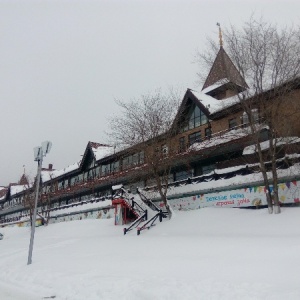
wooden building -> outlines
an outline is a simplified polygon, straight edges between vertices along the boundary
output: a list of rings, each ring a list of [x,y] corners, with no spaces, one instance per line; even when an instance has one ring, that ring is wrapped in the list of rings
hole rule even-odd
[[[187,89],[172,126],[172,147],[176,148],[169,179],[170,184],[176,182],[207,174],[214,177],[214,170],[241,165],[253,165],[244,169],[246,173],[257,171],[257,158],[255,153],[243,155],[245,147],[255,144],[255,138],[248,129],[249,123],[240,95],[249,88],[245,80],[238,71],[222,46],[221,46],[201,92]],[[88,142],[81,161],[62,170],[44,169],[42,173],[42,192],[40,204],[46,203],[52,208],[84,201],[88,199],[103,199],[111,194],[111,185],[124,184],[130,188],[151,186],[154,182],[146,175],[147,155],[144,150],[135,152],[134,148],[116,152],[114,148],[108,145],[92,142]],[[285,91],[284,95],[279,97],[278,91],[285,86],[280,86],[275,90],[269,90],[260,95],[246,99],[252,106],[253,117],[256,123],[260,125],[259,134],[260,141],[268,140],[268,126],[264,126],[264,118],[260,115],[262,101],[269,101],[270,108],[280,98],[280,114],[276,123],[278,127],[278,136],[300,136],[300,79],[295,79]],[[28,192],[33,188],[23,181],[18,185],[24,187],[17,189],[12,186],[8,187],[0,198],[0,222],[15,221],[23,215],[29,213],[29,208],[24,205]],[[292,147],[283,147],[279,158],[291,153],[300,153],[299,143],[295,142]],[[162,134],[161,147],[165,149]],[[296,163],[297,159],[285,163]]]

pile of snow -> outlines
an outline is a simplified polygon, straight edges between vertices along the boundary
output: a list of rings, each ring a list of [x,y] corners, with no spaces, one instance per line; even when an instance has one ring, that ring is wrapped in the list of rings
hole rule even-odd
[[[280,138],[278,138],[272,142],[277,144],[276,145],[278,148],[278,146],[287,145],[287,146],[293,144],[300,143],[300,138],[298,137],[284,137]],[[244,148],[243,153],[243,155],[253,154],[253,153],[257,152],[257,148],[256,144],[254,144]],[[270,144],[270,140],[266,140],[268,141],[261,142],[260,145],[262,151],[269,149]]]
[[[139,237],[134,230],[124,237],[121,226],[114,226],[113,220],[86,220],[55,224],[36,228],[32,265],[27,266],[27,259],[30,234],[30,229],[14,227],[0,229],[5,238],[0,242],[0,299],[42,299],[53,296],[58,300],[107,299],[128,299],[132,300],[149,299],[276,299],[300,299],[299,272],[300,254],[300,208],[284,208],[281,215],[268,215],[267,210],[248,210],[217,208],[206,208],[198,210],[185,212],[177,212],[173,219],[156,225],[152,230],[143,231]]]

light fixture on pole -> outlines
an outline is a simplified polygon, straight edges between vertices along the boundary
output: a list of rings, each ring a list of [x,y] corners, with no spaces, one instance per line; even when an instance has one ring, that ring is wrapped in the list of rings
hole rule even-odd
[[[32,217],[31,231],[31,235],[29,248],[28,259],[27,265],[30,265],[32,262],[32,255],[34,238],[37,209],[37,205],[39,193],[40,179],[42,167],[43,157],[50,152],[52,145],[53,144],[49,141],[44,141],[41,146],[37,147],[34,148],[34,160],[38,162],[36,181],[35,198],[34,209]]]

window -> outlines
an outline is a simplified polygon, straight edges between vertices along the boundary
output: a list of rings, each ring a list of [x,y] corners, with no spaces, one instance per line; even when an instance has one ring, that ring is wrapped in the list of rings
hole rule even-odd
[[[205,136],[206,138],[210,138],[212,133],[211,127],[207,127],[209,128],[205,128]]]
[[[79,174],[78,177],[77,183],[78,182],[82,182],[84,178],[83,179],[83,174]]]
[[[71,180],[71,186],[75,185],[77,177],[72,177]]]
[[[119,172],[120,168],[120,161],[114,161],[116,162],[112,163],[112,171],[115,172]]]
[[[185,180],[185,179],[193,177],[193,170],[188,170],[190,171],[180,171],[175,173],[175,179],[176,181]]]
[[[130,165],[130,159],[129,158],[131,157],[125,157],[124,159],[123,157],[122,164],[124,170],[128,168]]]
[[[64,189],[64,181],[60,181],[58,184],[58,190]]]
[[[139,160],[140,164],[143,164],[144,162],[144,151],[140,151],[142,152],[139,152]]]
[[[68,188],[69,186],[69,181],[70,180],[66,179],[64,185],[65,188]]]
[[[259,118],[258,109],[252,109],[251,111],[253,122],[255,123],[259,121]]]
[[[101,168],[101,176],[107,176],[110,172],[110,164],[106,164],[108,165],[102,165]]]
[[[124,170],[131,167],[135,165],[138,165],[144,163],[144,153],[145,152],[141,151],[123,158],[122,162],[122,166]]]
[[[236,118],[231,118],[233,119],[229,119],[229,129],[232,129],[236,127],[237,125],[237,123]]]
[[[249,123],[249,119],[247,113],[245,112],[243,112],[242,118],[242,122],[243,126],[245,126]]]
[[[133,165],[137,165],[139,162],[139,157],[138,153],[136,153],[132,155],[132,163]]]
[[[88,172],[85,172],[83,176],[83,180],[85,183],[88,179]]]
[[[258,109],[253,109],[251,110],[251,114],[250,116],[253,123],[257,123],[259,120],[259,118]],[[248,123],[249,125],[249,118],[247,113],[245,112],[243,112],[243,114],[241,118],[242,119],[242,123],[245,127]]]
[[[166,145],[162,145],[161,150],[163,156],[167,156],[168,154],[168,146]]]
[[[189,145],[191,145],[197,142],[201,142],[201,132],[199,131],[197,132],[196,132],[192,134],[189,135]]]
[[[180,139],[179,137],[179,151],[180,153],[185,151],[186,149],[185,141],[185,137],[181,137]]]
[[[185,121],[184,121],[182,126],[181,127],[181,132],[182,132],[195,128],[199,127],[199,126],[207,123],[208,121],[207,117],[206,116],[200,109],[200,108],[193,103],[190,108]]]
[[[99,165],[95,170],[95,176],[98,178],[100,174],[101,167]]]
[[[211,164],[211,165],[202,166],[202,172],[203,176],[204,174],[208,174],[214,171],[215,168],[215,164]]]

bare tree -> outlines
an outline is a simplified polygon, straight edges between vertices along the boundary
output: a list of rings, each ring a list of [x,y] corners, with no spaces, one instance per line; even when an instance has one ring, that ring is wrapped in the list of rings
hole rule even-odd
[[[28,176],[27,177],[28,184],[25,184],[24,193],[22,200],[22,205],[29,210],[30,224],[32,224],[32,219],[34,208],[34,200],[35,202],[34,195],[34,189],[30,183]]]
[[[247,119],[248,128],[254,137],[260,167],[267,193],[267,200],[269,213],[273,213],[273,200],[275,206],[274,213],[280,213],[278,189],[277,158],[283,144],[290,144],[292,139],[283,138],[293,134],[299,134],[300,101],[299,96],[293,91],[299,87],[300,63],[300,29],[295,27],[279,29],[276,25],[265,22],[262,18],[258,21],[251,17],[241,29],[232,26],[224,31],[225,47],[229,55],[240,73],[246,80],[249,88],[241,93],[237,92],[240,104],[244,112],[244,118]],[[218,48],[215,43],[210,40],[207,53],[197,53],[201,66],[207,68],[212,65],[212,60]],[[262,139],[260,133],[263,126],[267,126],[269,135],[267,156],[262,146]],[[271,170],[269,174],[265,163],[270,162]]]
[[[42,185],[40,185],[40,189],[38,198],[37,209],[37,214],[42,221],[43,226],[44,225],[48,225],[50,218],[51,198],[51,194],[49,193],[42,195]],[[23,206],[29,210],[30,222],[32,225],[32,219],[35,203],[35,195],[36,181],[32,184],[29,183],[29,179],[27,176],[28,182],[28,184],[26,184],[24,192],[23,202]],[[51,187],[55,185],[56,184],[51,175],[50,174],[51,182]]]
[[[177,147],[173,140],[174,130],[171,130],[173,121],[179,106],[179,98],[174,90],[167,94],[163,94],[159,89],[153,93],[143,95],[139,98],[128,102],[118,100],[117,102],[122,111],[121,115],[113,117],[110,122],[111,126],[111,130],[109,134],[111,141],[121,149],[126,149],[124,156],[131,154],[139,154],[142,158],[140,167],[135,170],[135,178],[140,177],[153,180],[159,194],[171,218],[172,213],[167,198],[168,185],[170,173],[174,161],[174,157],[177,153]],[[123,169],[127,166],[123,165]]]

